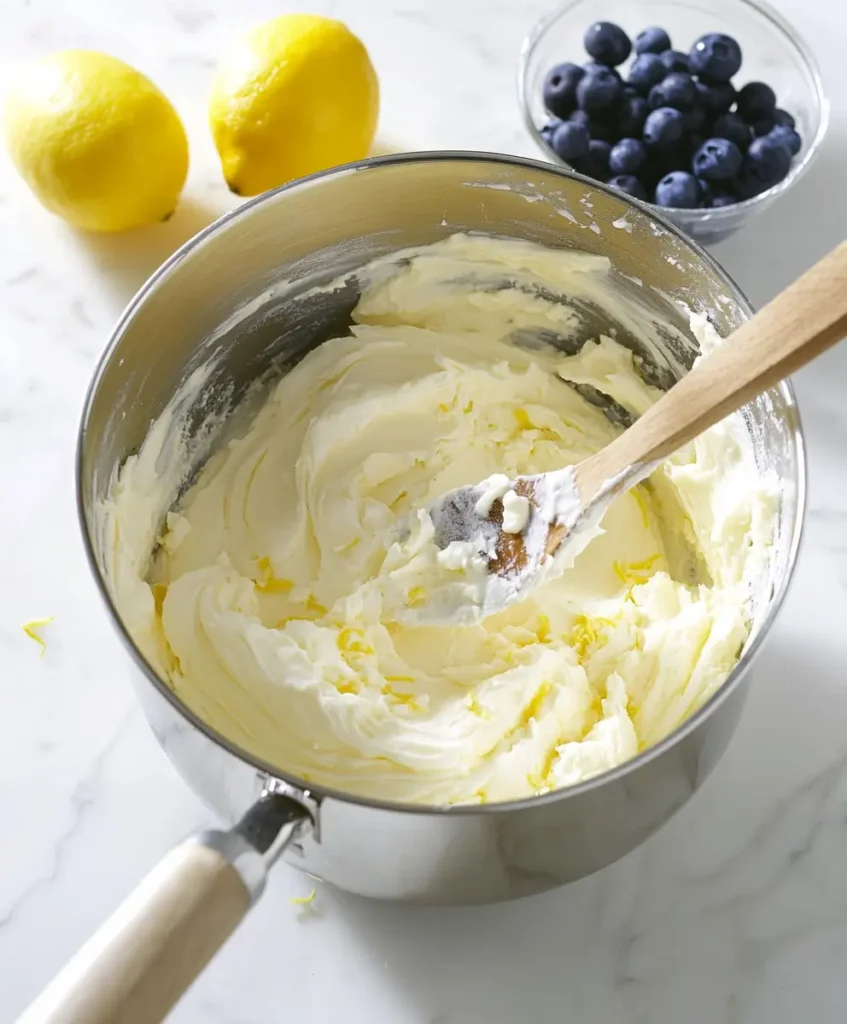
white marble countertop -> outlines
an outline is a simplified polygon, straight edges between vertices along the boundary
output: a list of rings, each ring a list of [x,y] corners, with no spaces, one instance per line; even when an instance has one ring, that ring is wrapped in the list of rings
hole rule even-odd
[[[847,1015],[847,521],[847,346],[797,376],[796,384],[809,443],[811,494],[805,541],[791,594],[757,664],[753,692],[732,748],[706,787],[662,833],[616,866],[551,895],[483,909],[428,909],[373,903],[321,886],[314,914],[305,917],[288,902],[311,885],[286,865],[274,871],[265,899],[172,1015],[181,1024],[323,1021],[446,1024],[579,1021],[583,1024],[840,1024]],[[75,432],[85,384],[116,316],[133,291],[174,247],[233,203],[222,185],[205,124],[205,99],[212,66],[234,31],[288,7],[269,0],[123,0],[5,0],[0,38],[0,75],[19,57],[71,46],[105,49],[143,68],[174,100],[185,118],[194,149],[187,196],[170,224],[119,238],[82,239],[39,208],[0,159],[0,463],[5,481],[0,514],[0,1021],[10,1021],[164,851],[209,817],[173,771],[152,738],[126,679],[125,660],[90,580],[77,533],[72,481]],[[411,148],[460,147],[534,154],[516,112],[512,79],[519,40],[547,5],[544,0],[311,0],[302,7],[339,15],[364,36],[384,85],[381,136]],[[819,56],[834,105],[832,129],[818,163],[787,198],[716,253],[758,304],[847,234],[843,169],[847,164],[847,33],[837,0],[779,0]],[[45,658],[21,630],[23,620],[53,614]]]

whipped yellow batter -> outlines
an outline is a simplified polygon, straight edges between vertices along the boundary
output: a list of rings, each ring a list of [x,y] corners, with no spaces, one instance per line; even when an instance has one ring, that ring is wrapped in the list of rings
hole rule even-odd
[[[113,552],[111,583],[119,610],[141,649],[185,703],[230,741],[304,779],[379,799],[441,804],[510,800],[576,783],[621,763],[670,733],[727,678],[749,633],[751,582],[761,570],[773,532],[777,490],[757,474],[739,419],[715,427],[608,509],[599,535],[568,570],[497,615],[469,625],[418,626],[400,613],[422,602],[463,567],[440,563],[422,517],[411,538],[398,544],[398,523],[446,491],[493,475],[543,472],[577,462],[610,441],[620,429],[570,385],[586,383],[637,415],[661,395],[636,373],[631,352],[607,336],[590,340],[570,357],[543,341],[574,336],[581,326],[580,300],[612,308],[618,322],[649,346],[654,328],[635,303],[617,294],[606,259],[500,240],[457,236],[367,273],[352,335],[320,345],[278,384],[241,435],[213,457],[162,527],[173,494],[156,467],[163,443],[164,418],[117,478],[103,513]]]

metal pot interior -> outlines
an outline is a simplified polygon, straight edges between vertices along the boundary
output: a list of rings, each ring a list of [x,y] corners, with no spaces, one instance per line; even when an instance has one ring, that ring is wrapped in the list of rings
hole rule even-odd
[[[379,255],[435,241],[458,231],[483,232],[609,256],[620,284],[661,321],[674,323],[690,339],[684,350],[657,326],[657,340],[667,359],[658,360],[599,309],[585,310],[585,339],[617,327],[617,339],[634,350],[643,375],[653,384],[669,388],[681,368],[689,368],[699,351],[680,305],[707,315],[720,335],[727,335],[750,311],[734,284],[701,250],[637,205],[593,183],[540,164],[509,158],[454,154],[427,154],[384,159],[310,178],[248,203],[189,242],[152,278],[123,315],[96,374],[85,409],[79,445],[78,485],[83,531],[96,574],[119,629],[125,634],[118,609],[111,605],[106,577],[106,543],[95,514],[119,465],[140,447],[150,427],[190,376],[202,368],[205,384],[180,413],[180,443],[189,447],[192,471],[174,474],[165,449],[161,468],[176,500],[209,455],[238,425],[241,411],[317,344],[345,332],[359,294],[355,270]],[[803,494],[802,446],[791,390],[784,385],[761,397],[743,412],[759,472],[775,471],[783,485],[773,555],[754,593],[754,624],[741,662],[723,688],[731,687],[779,604],[789,578],[799,536]],[[261,765],[246,752],[235,752],[246,761],[295,782],[280,767]],[[148,668],[148,676],[177,708],[180,702]],[[315,292],[315,287],[349,274],[341,288]],[[614,418],[619,412],[599,393],[590,396]],[[693,717],[708,713],[709,703]]]

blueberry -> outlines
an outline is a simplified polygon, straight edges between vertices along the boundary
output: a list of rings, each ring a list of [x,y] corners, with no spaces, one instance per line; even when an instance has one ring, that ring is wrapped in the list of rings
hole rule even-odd
[[[684,171],[674,171],[662,178],[656,187],[655,194],[656,203],[664,207],[685,208],[689,209],[698,207],[700,197],[700,190],[696,177]]]
[[[619,137],[630,137],[635,138],[641,135],[649,109],[647,101],[641,97],[625,97],[618,112],[617,125]]]
[[[753,123],[774,113],[776,105],[776,96],[771,87],[762,82],[755,81],[747,84],[737,93],[737,112],[749,123]]]
[[[712,127],[712,136],[726,138],[733,142],[742,153],[746,151],[751,141],[752,136],[751,129],[737,113],[727,113],[717,118]]]
[[[700,201],[700,206],[705,207],[709,206],[712,200],[717,194],[715,186],[710,182],[701,178],[697,178],[697,183],[699,187]]]
[[[671,72],[659,83],[650,90],[648,101],[652,109],[657,109],[661,107],[672,107],[681,111],[688,111],[694,106],[697,96],[695,84],[690,76],[682,72]]]
[[[695,84],[700,104],[713,116],[718,116],[729,111],[736,99],[736,91],[733,85],[729,82],[710,84],[698,80]]]
[[[684,118],[685,130],[690,134],[700,134],[706,129],[707,121],[711,120],[702,106],[697,105],[684,113]]]
[[[570,63],[563,63],[552,68],[548,73],[544,81],[543,94],[544,102],[548,111],[559,118],[566,118],[577,107],[576,88],[578,83],[585,74],[584,70],[576,64]]]
[[[560,158],[569,163],[588,153],[590,138],[588,130],[585,126],[572,121],[567,121],[561,123],[553,132],[550,143],[551,147]]]
[[[562,122],[557,119],[554,119],[543,126],[540,130],[540,135],[549,146],[552,135],[556,128]]]
[[[752,125],[753,129],[753,134],[757,137],[761,137],[766,135],[776,126],[775,116],[771,113],[758,120]]]
[[[604,182],[609,174],[609,156],[611,147],[609,143],[600,139],[592,138],[589,145],[589,152],[574,162],[574,169],[587,176]]]
[[[599,71],[609,72],[619,80],[622,82],[623,80],[621,75],[617,68],[610,67],[598,61],[588,61],[583,66],[584,71],[589,74],[598,72]]]
[[[689,66],[691,71],[710,83],[727,82],[738,72],[742,62],[742,54],[740,46],[732,37],[719,33],[709,33],[696,41],[689,53]]]
[[[620,136],[620,134],[614,122],[608,119],[594,116],[585,115],[585,120],[580,122],[585,124],[588,130],[590,138],[610,143],[616,142]],[[585,114],[581,110],[579,114]]]
[[[689,60],[687,55],[675,50],[667,50],[660,53],[660,58],[668,72],[683,72],[687,73],[689,70]]]
[[[662,107],[651,112],[646,119],[643,130],[643,139],[648,146],[669,146],[680,141],[684,134],[684,121],[683,116],[678,110],[668,107]]]
[[[638,140],[634,138],[623,138],[612,148],[609,157],[609,168],[613,175],[638,175],[646,164],[647,154],[644,145]]]
[[[577,85],[577,95],[579,106],[590,115],[602,114],[611,111],[622,96],[622,83],[608,68],[598,71],[586,74]]]
[[[628,174],[621,174],[613,177],[609,179],[608,184],[614,188],[642,201],[647,201],[647,192],[642,183],[635,176]]]
[[[781,181],[787,175],[791,162],[791,154],[787,146],[770,143],[764,138],[753,140],[744,159],[742,169],[742,195],[747,198],[757,195]]]
[[[635,37],[634,45],[635,53],[639,55],[647,53],[658,54],[671,48],[671,43],[669,35],[664,29],[657,27],[648,27]]]
[[[802,140],[800,135],[792,128],[786,125],[777,125],[765,136],[763,141],[785,145],[793,156],[798,154],[802,146]]]
[[[610,142],[616,141],[621,136],[615,125],[610,121],[591,116],[582,110],[576,110],[568,120],[584,125],[592,139],[598,139]]]
[[[610,22],[600,21],[590,26],[584,35],[584,46],[589,55],[598,61],[611,67],[621,64],[629,57],[632,47],[630,39],[620,27]]]
[[[796,127],[795,119],[790,113],[780,108],[776,108],[773,113],[774,115],[775,123],[780,126],[784,126],[792,128]]]
[[[742,155],[739,149],[730,140],[720,137],[715,137],[707,140],[694,155],[692,162],[692,168],[697,176],[712,181],[724,181],[734,178],[740,170],[742,165]]]
[[[664,79],[668,72],[658,55],[654,53],[645,53],[637,57],[631,66],[628,81],[636,90],[645,95],[656,85]]]
[[[729,204],[738,202],[732,192],[732,186],[735,182],[723,181],[707,181],[703,178],[697,178],[697,183],[700,187],[700,201],[701,209],[707,210],[717,206],[729,206]]]

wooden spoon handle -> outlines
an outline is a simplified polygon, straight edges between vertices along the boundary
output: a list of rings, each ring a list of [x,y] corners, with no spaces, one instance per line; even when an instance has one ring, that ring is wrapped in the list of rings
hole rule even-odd
[[[807,363],[847,335],[847,242],[842,243],[746,322],[675,385],[631,427],[594,456],[581,463],[575,472],[583,505],[597,495],[605,483],[625,472],[629,467],[662,460],[724,418]]]

